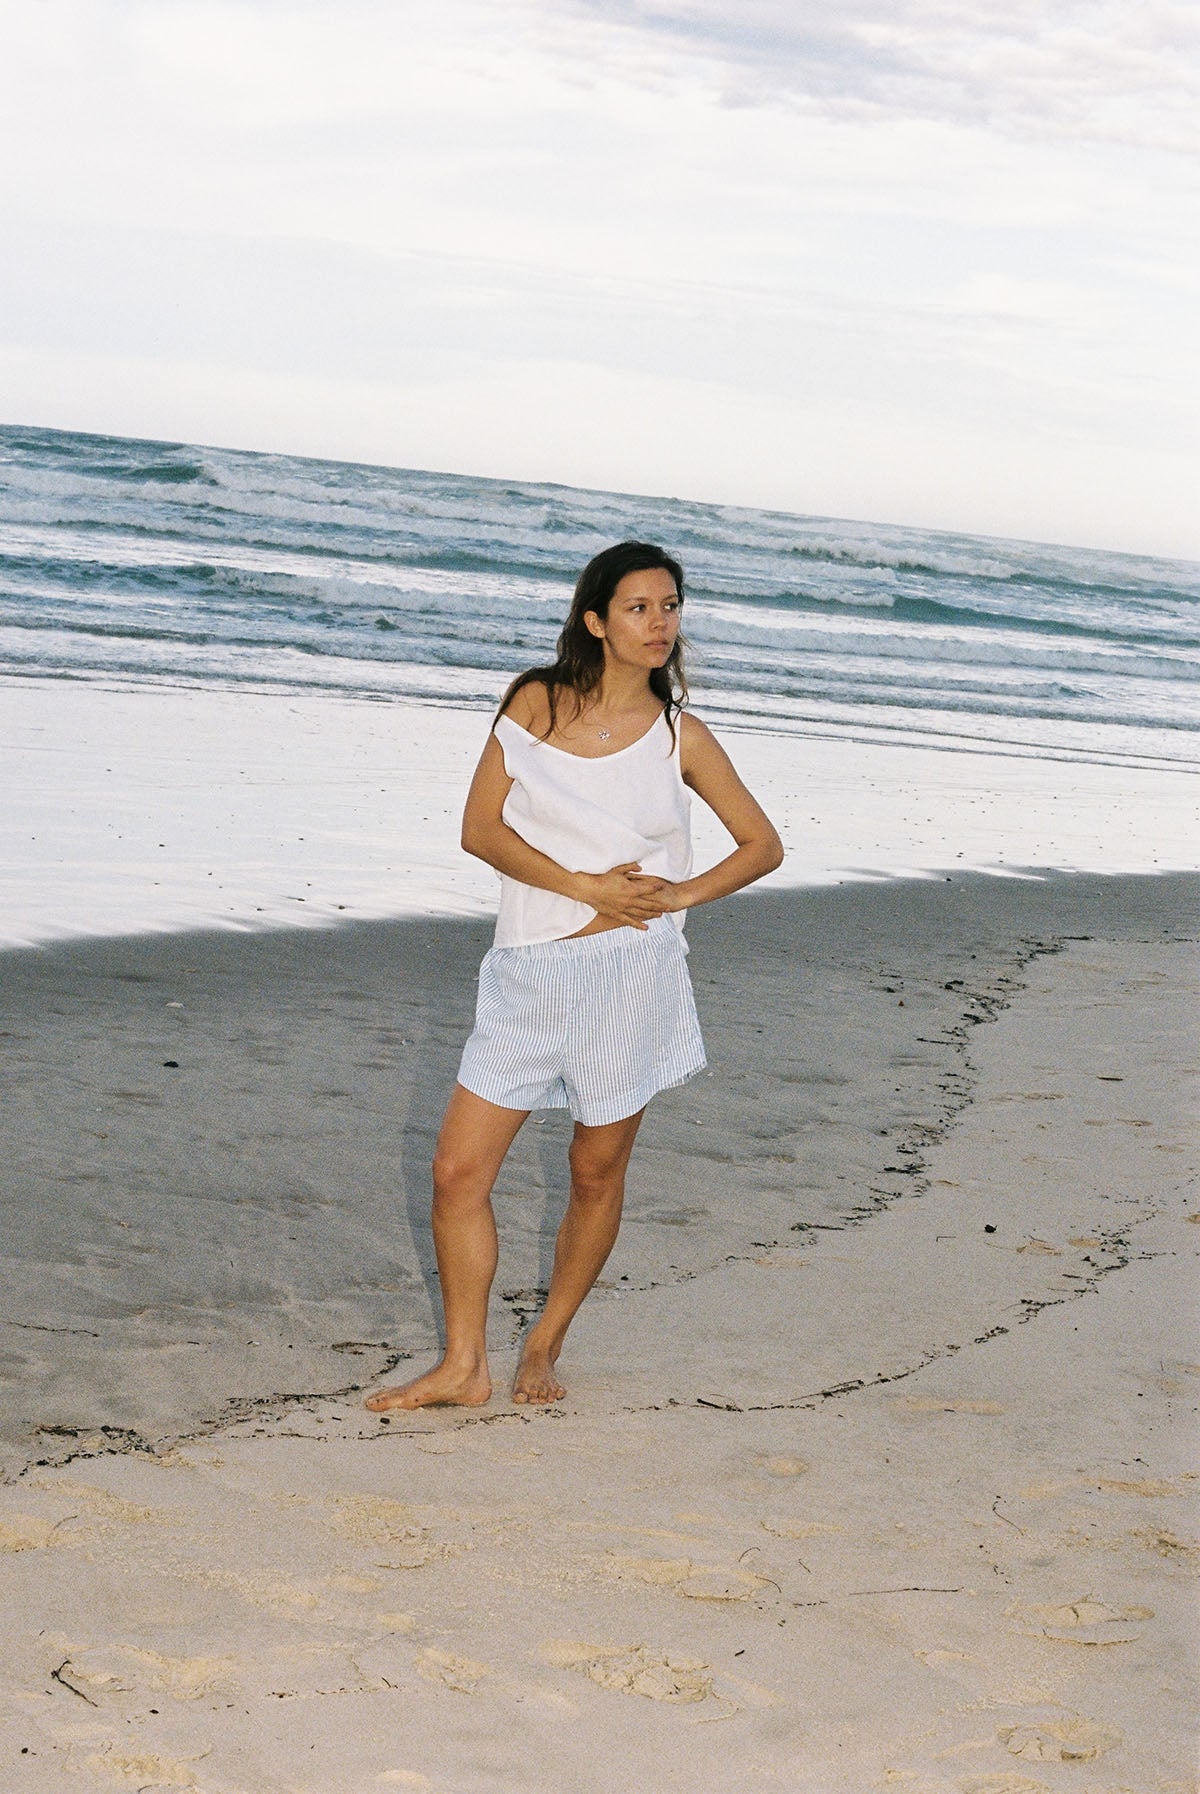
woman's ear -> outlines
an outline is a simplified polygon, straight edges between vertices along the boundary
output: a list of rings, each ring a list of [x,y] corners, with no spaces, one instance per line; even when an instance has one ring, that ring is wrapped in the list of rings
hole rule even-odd
[[[603,639],[606,633],[606,628],[605,624],[596,612],[589,610],[584,613],[583,620],[586,627],[593,636]]]

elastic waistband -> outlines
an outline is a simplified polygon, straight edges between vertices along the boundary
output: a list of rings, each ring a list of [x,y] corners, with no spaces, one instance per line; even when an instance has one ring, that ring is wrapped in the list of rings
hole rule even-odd
[[[570,936],[548,941],[493,947],[488,955],[510,954],[531,955],[554,959],[568,958],[573,960],[592,959],[629,951],[655,937],[673,937],[686,947],[682,935],[668,914],[652,919],[645,932],[625,926],[590,935]]]

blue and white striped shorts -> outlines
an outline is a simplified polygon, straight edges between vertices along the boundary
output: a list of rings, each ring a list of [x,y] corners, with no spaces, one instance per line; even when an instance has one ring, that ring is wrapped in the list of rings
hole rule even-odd
[[[655,918],[644,932],[626,926],[588,936],[490,950],[480,966],[475,1028],[464,1048],[458,1080],[466,1089],[499,1106],[521,1110],[567,1107],[574,1120],[588,1126],[606,1125],[639,1112],[657,1092],[682,1084],[706,1066],[706,1059],[686,963],[687,945],[669,917]]]

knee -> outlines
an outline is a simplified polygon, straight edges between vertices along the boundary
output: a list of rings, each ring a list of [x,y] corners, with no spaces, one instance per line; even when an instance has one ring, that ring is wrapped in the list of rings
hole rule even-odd
[[[487,1194],[482,1166],[473,1155],[451,1148],[439,1146],[435,1153],[432,1166],[434,1207],[444,1212],[460,1211],[478,1205],[481,1199],[486,1202]]]
[[[623,1197],[624,1183],[624,1161],[622,1155],[586,1149],[575,1146],[570,1153],[571,1189],[573,1198],[590,1204],[619,1203]]]

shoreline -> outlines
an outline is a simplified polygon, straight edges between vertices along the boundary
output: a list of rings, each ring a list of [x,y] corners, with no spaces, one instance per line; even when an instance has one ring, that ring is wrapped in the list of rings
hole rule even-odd
[[[655,1101],[634,1158],[627,1224],[563,1354],[568,1400],[549,1411],[509,1405],[374,1420],[358,1393],[404,1351],[432,1344],[425,1162],[488,930],[480,923],[375,922],[329,931],[143,937],[0,955],[0,1003],[17,1077],[0,1128],[9,1175],[5,1276],[45,1325],[100,1335],[7,1327],[0,1549],[9,1595],[0,1629],[0,1750],[18,1794],[150,1785],[201,1794],[354,1794],[397,1786],[432,1794],[610,1794],[614,1787],[952,1794],[1186,1794],[1193,1774],[1196,1652],[1191,1600],[1200,1542],[1193,1469],[1200,1373],[1189,1354],[1200,1204],[1193,1137],[1200,879],[1074,877],[751,892],[693,917],[691,963],[714,1076]],[[509,1372],[557,1218],[565,1128],[553,1116],[527,1126],[497,1194],[503,1253],[490,1327],[498,1380]]]
[[[0,876],[0,948],[146,931],[310,927],[407,915],[487,917],[495,908],[495,875],[459,849],[460,806],[487,727],[487,713],[446,704],[378,703],[341,697],[195,690],[127,690],[5,681],[6,713],[0,748],[11,787],[10,854]],[[1057,760],[976,744],[872,738],[870,708],[863,707],[862,736],[772,733],[769,715],[743,731],[712,720],[746,781],[781,830],[788,858],[764,888],[785,890],[885,878],[940,877],[978,869],[1006,876],[1055,867],[1109,874],[1200,869],[1200,781],[1188,766]],[[729,840],[704,805],[692,806],[698,868],[722,858]]]

